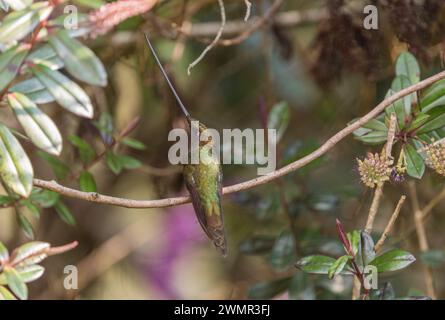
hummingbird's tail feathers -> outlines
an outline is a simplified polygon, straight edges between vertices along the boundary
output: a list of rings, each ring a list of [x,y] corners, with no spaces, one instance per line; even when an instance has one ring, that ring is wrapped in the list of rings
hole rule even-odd
[[[210,237],[213,242],[214,245],[219,252],[223,257],[227,257],[227,246],[224,229],[225,228],[222,227],[218,228],[211,228],[209,229]]]

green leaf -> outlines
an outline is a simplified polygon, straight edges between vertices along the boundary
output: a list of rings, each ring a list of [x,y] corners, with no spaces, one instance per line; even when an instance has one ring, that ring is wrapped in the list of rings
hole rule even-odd
[[[62,201],[58,201],[54,206],[55,209],[59,216],[63,221],[69,225],[74,226],[76,225],[76,222],[74,217],[71,213],[69,209]]]
[[[396,64],[396,75],[401,75],[405,76],[410,80],[411,84],[417,84],[420,80],[420,68],[418,63],[415,57],[409,52],[402,52],[397,59]]]
[[[292,233],[287,231],[282,233],[276,240],[271,253],[269,259],[268,259],[273,268],[280,271],[284,270],[290,266],[294,262],[296,257],[295,252],[295,241]]]
[[[0,0],[0,9],[6,12],[8,12],[9,8],[9,4],[4,0]],[[0,294],[0,300],[2,300],[1,297],[1,291]]]
[[[113,141],[114,121],[110,113],[106,112],[102,112],[99,117],[99,121],[94,122],[94,125],[97,127],[101,134],[101,136],[103,140],[106,144],[111,144]]]
[[[7,94],[8,102],[27,135],[36,146],[41,149],[50,154],[59,155],[62,149],[62,137],[57,127],[51,119],[38,108],[36,104],[29,99],[24,95],[17,92]]]
[[[34,259],[43,255],[46,257],[46,251],[50,248],[50,244],[45,242],[39,241],[32,241],[27,243],[26,243],[15,249],[11,255],[11,263],[15,265],[19,265],[20,267],[37,263],[44,259]]]
[[[395,101],[392,105],[391,105],[385,109],[388,118],[392,112],[396,114],[399,126],[401,129],[405,127],[406,121],[411,112],[412,97],[409,95]],[[400,75],[395,78],[392,83],[391,88],[388,92],[387,97],[391,96],[395,93],[411,85],[410,81],[406,76]]]
[[[20,228],[28,239],[33,239],[35,238],[35,234],[34,229],[32,225],[24,214],[20,212],[18,208],[16,208],[16,215],[18,224]]]
[[[123,168],[131,170],[132,169],[136,169],[141,167],[142,165],[140,161],[130,156],[126,155],[116,155],[117,158],[118,156],[118,160]]]
[[[427,265],[434,268],[438,267],[444,264],[445,262],[445,252],[441,250],[427,250],[429,251],[422,252],[420,255],[421,260]]]
[[[374,249],[375,245],[373,239],[369,233],[365,231],[361,231],[360,234],[360,240],[359,255],[358,253],[359,259],[357,259],[360,263],[360,264],[364,266],[368,265],[370,261],[372,261],[375,257],[376,253]]]
[[[1,124],[0,125],[0,177],[8,188],[15,193],[23,197],[27,197],[31,193],[33,182],[33,168],[31,163],[25,152],[20,144],[7,127]]]
[[[81,159],[83,163],[87,164],[91,162],[95,159],[96,155],[96,154],[93,148],[83,139],[75,135],[68,136],[68,140],[78,149],[80,158]]]
[[[335,263],[335,259],[327,256],[317,255],[312,255],[310,256],[304,257],[296,263],[296,267],[300,269],[305,272],[315,274],[328,274],[330,267]]]
[[[424,161],[420,155],[416,151],[415,147],[410,144],[406,144],[404,147],[405,157],[406,157],[407,169],[407,173],[412,177],[419,179],[423,176],[425,169],[425,165]]]
[[[16,45],[7,50],[0,54],[0,91],[6,88],[10,83],[16,76],[23,61],[29,51],[29,47],[22,45]]]
[[[32,32],[39,23],[41,21],[45,20],[51,13],[53,9],[53,6],[49,6],[48,3],[40,2],[35,4],[24,10],[19,11],[10,13],[4,19],[3,17],[3,22],[0,26],[0,42],[5,44],[14,41],[18,41],[22,39]]]
[[[251,255],[259,254],[263,254],[269,252],[272,248],[274,244],[275,240],[273,237],[267,236],[254,236],[248,239],[247,239],[241,243],[239,248],[241,253]]]
[[[0,265],[2,264],[9,259],[9,253],[7,249],[4,244],[0,241]]]
[[[354,134],[356,139],[363,142],[367,144],[374,145],[381,144],[381,143],[386,141],[388,135],[387,131],[370,131],[367,133],[359,135],[356,135],[360,132],[356,131]]]
[[[351,245],[352,250],[355,256],[359,250],[359,247],[361,242],[361,238],[360,231],[358,230],[354,230],[351,232],[347,233],[347,237],[349,242]]]
[[[418,112],[420,113],[417,113],[415,118],[411,123],[411,124],[407,130],[408,131],[415,130],[419,128],[423,125],[430,119],[431,115],[427,114],[423,112]]]
[[[44,272],[44,267],[34,264],[35,265],[30,265],[22,267],[16,269],[19,275],[23,282],[28,283],[36,280],[42,276]]]
[[[143,143],[133,138],[124,138],[124,139],[120,141],[125,145],[131,148],[138,150],[144,150],[146,149],[146,145]]]
[[[93,107],[88,96],[81,87],[58,71],[53,70],[42,64],[35,64],[31,69],[34,74],[47,89],[59,104],[67,110],[79,116],[87,118],[93,118]]]
[[[417,131],[417,135],[430,132],[436,130],[445,126],[445,112],[444,114],[445,108],[437,108],[430,111],[429,117],[425,122]],[[434,112],[434,111],[438,111],[439,112]],[[440,109],[444,109],[444,110],[440,110]]]
[[[0,206],[4,205],[5,206],[11,205],[11,204],[15,202],[16,199],[14,197],[7,195],[9,196],[4,195],[0,195]]]
[[[331,279],[335,276],[341,273],[345,267],[348,262],[350,258],[348,255],[344,255],[339,258],[329,267],[328,272],[328,277]]]
[[[39,190],[35,192],[34,193],[34,189],[29,199],[37,203],[42,207],[45,208],[49,208],[53,206],[60,199],[60,195],[58,193],[48,190]]]
[[[68,72],[78,79],[92,85],[103,86],[107,86],[107,77],[105,69],[102,63],[90,49],[75,39],[71,38],[67,30],[59,30],[52,36],[48,40],[51,45],[63,61]]]
[[[59,57],[56,52],[51,45],[47,44],[35,50],[27,57],[26,61],[33,64],[38,63],[42,63],[48,66],[52,70],[56,70],[61,69],[64,65],[63,61]],[[54,20],[50,21],[54,23]]]
[[[57,178],[57,179],[61,180],[65,179],[65,178],[69,172],[69,167],[59,159],[58,158],[48,154],[41,151],[38,151],[38,155],[43,159],[50,165],[52,170]]]
[[[17,11],[22,10],[30,6],[33,2],[33,0],[2,0],[6,3],[14,10]]]
[[[16,297],[5,287],[0,285],[0,300],[16,300]]]
[[[431,86],[429,88],[421,97],[420,102],[421,108],[423,112],[427,112],[439,106],[445,106],[445,80],[444,79],[438,81]]]
[[[55,98],[51,94],[46,88],[37,78],[33,77],[33,78],[28,79],[18,83],[10,88],[9,92],[19,92],[24,94],[36,104],[42,104],[49,103],[55,101]]]
[[[288,126],[290,117],[290,110],[287,102],[280,102],[274,105],[269,113],[268,118],[268,129],[276,129],[276,141],[280,141],[284,133]]]
[[[292,278],[285,278],[277,280],[259,283],[252,286],[249,290],[248,297],[251,299],[270,299],[283,292],[288,289],[291,279]]]
[[[4,273],[10,289],[18,298],[22,300],[26,300],[28,296],[28,291],[27,287],[25,283],[21,278],[18,272],[13,268],[6,266],[3,271]]]
[[[370,262],[370,265],[377,267],[379,273],[399,270],[404,268],[410,265],[416,260],[415,257],[408,252],[398,249],[394,249],[380,255],[376,257],[373,261]]]
[[[364,128],[369,129],[371,130],[387,132],[388,130],[388,128],[384,122],[376,119],[371,119],[371,120],[366,123],[366,124],[361,127]]]
[[[34,217],[38,219],[39,217],[40,219],[40,208],[33,203],[33,202],[28,199],[25,199],[20,201],[20,204],[25,206]]]
[[[97,186],[95,180],[93,176],[90,172],[87,171],[83,171],[80,176],[79,179],[79,185],[81,190],[87,192],[97,192]]]
[[[117,175],[118,174],[122,171],[122,163],[120,162],[120,158],[110,151],[109,150],[106,154],[106,162],[111,171]]]

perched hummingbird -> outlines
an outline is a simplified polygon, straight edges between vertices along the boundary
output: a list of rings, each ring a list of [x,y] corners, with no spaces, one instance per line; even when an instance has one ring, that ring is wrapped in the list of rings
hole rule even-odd
[[[217,157],[212,151],[214,143],[211,137],[199,142],[198,148],[199,158],[199,164],[188,164],[184,166],[184,177],[187,188],[191,196],[195,213],[200,224],[206,234],[221,254],[225,257],[227,254],[227,249],[223,218],[223,213],[221,205],[222,187],[222,170]],[[159,67],[177,102],[188,121],[190,132],[193,120],[179,97],[160,61],[146,33],[145,35],[147,43]],[[200,135],[207,129],[200,121],[198,131]]]

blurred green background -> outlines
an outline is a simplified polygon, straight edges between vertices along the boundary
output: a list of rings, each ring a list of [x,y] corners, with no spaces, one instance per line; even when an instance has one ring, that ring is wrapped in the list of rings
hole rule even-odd
[[[275,104],[285,102],[289,107],[289,123],[278,147],[277,166],[281,167],[309,153],[353,119],[366,113],[383,99],[394,75],[394,61],[400,52],[408,50],[420,61],[423,78],[440,71],[443,66],[442,53],[445,5],[442,1],[372,1],[379,9],[379,30],[365,30],[362,25],[364,1],[324,1],[286,0],[273,21],[265,25],[238,45],[216,47],[187,75],[187,67],[201,52],[212,37],[189,37],[178,35],[170,25],[220,23],[217,1],[193,1],[171,0],[162,2],[149,12],[127,20],[103,36],[83,40],[102,60],[110,77],[107,88],[85,87],[94,104],[96,121],[103,112],[111,113],[117,132],[139,115],[141,121],[131,135],[148,146],[144,151],[123,147],[118,151],[142,161],[141,167],[114,175],[103,161],[91,168],[100,193],[134,199],[156,199],[186,194],[180,168],[168,164],[168,131],[179,125],[181,118],[176,105],[144,42],[142,31],[148,31],[180,94],[193,116],[212,128],[262,128],[264,119]],[[78,239],[79,245],[75,250],[45,261],[46,275],[30,286],[30,299],[226,299],[265,298],[289,299],[350,299],[352,279],[343,275],[329,281],[326,276],[309,276],[296,269],[293,264],[303,256],[313,254],[342,255],[342,248],[335,231],[335,218],[341,219],[347,230],[359,229],[364,226],[372,195],[360,182],[355,159],[378,149],[358,142],[351,135],[325,156],[305,167],[272,183],[223,197],[223,204],[229,249],[228,258],[220,258],[200,228],[190,204],[164,209],[129,209],[102,205],[64,198],[77,222],[74,227],[63,223],[52,209],[44,210],[39,221],[34,221],[37,239],[58,245]],[[426,224],[428,238],[435,259],[423,261],[419,256],[411,206],[408,200],[386,245],[402,247],[416,255],[417,262],[405,270],[388,276],[398,296],[425,294],[422,263],[434,264],[433,274],[439,299],[445,297],[443,279],[445,248],[443,204],[437,206]],[[56,122],[64,137],[75,133],[101,150],[100,135],[91,120],[80,119],[47,105],[46,110]],[[374,231],[374,239],[378,239],[399,197],[407,192],[405,182],[398,185],[387,184]],[[13,208],[0,211],[0,240],[12,248],[26,241],[17,225]],[[421,206],[425,204],[443,188],[443,180],[429,170],[417,183]],[[256,167],[251,165],[224,165],[224,184],[229,185],[256,177]],[[38,178],[54,179],[51,170],[30,144],[24,144]],[[67,264],[79,266],[79,291],[67,291],[62,288],[63,269]],[[227,20],[241,22],[245,12],[244,1],[226,0]],[[64,141],[63,161],[73,168],[80,166],[78,155],[68,142]],[[283,23],[284,14],[300,14],[310,12],[315,16],[301,23]],[[253,0],[252,16],[263,15],[273,1]],[[0,110],[3,122],[15,126],[11,115]],[[91,12],[91,7],[80,6],[82,12]]]

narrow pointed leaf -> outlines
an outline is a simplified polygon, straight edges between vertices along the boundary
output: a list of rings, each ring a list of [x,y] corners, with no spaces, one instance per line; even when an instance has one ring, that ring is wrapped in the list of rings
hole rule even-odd
[[[417,84],[420,80],[420,68],[418,63],[415,57],[409,52],[403,52],[398,56],[396,63],[396,75],[401,75],[405,76],[409,79],[412,84]]]
[[[337,259],[329,268],[328,273],[328,277],[331,279],[335,276],[341,273],[345,267],[350,258],[349,256],[345,255]]]
[[[22,267],[16,269],[20,277],[23,281],[23,282],[28,283],[36,280],[42,276],[44,272],[44,267],[34,264],[35,265],[31,265]]]
[[[13,251],[11,255],[11,264],[29,264],[28,260],[35,256],[38,256],[42,254],[46,254],[46,251],[50,248],[50,244],[45,242],[37,241],[33,241],[22,245]]]
[[[57,127],[51,119],[45,114],[26,96],[20,93],[17,92],[8,94],[8,102],[27,135],[36,146],[41,149],[50,154],[59,155],[62,149],[62,137]]]
[[[69,225],[73,226],[77,224],[76,223],[75,219],[71,213],[69,209],[62,201],[58,201],[54,206],[55,209],[59,216],[63,221]]]
[[[13,47],[0,54],[0,91],[7,87],[12,80],[14,79],[18,72],[21,65],[29,50],[29,46],[23,45],[17,45]]]
[[[1,285],[0,286],[0,300],[17,300],[15,296],[5,287]]]
[[[407,173],[412,177],[419,179],[423,176],[425,169],[425,164],[423,159],[417,152],[415,148],[415,147],[410,144],[406,144],[404,147],[405,157],[406,155],[407,169]]]
[[[13,41],[17,41],[22,39],[32,32],[40,22],[48,17],[51,13],[53,9],[53,6],[48,5],[48,2],[39,2],[25,9],[20,11],[12,12],[6,16],[3,20],[3,22],[0,26],[0,43],[9,43]]]
[[[295,242],[294,237],[291,232],[283,232],[276,240],[269,258],[269,261],[273,268],[277,270],[283,270],[290,266],[294,262],[296,257],[295,254]]]
[[[27,238],[33,240],[35,237],[35,232],[33,226],[26,216],[21,212],[20,212],[19,208],[16,208],[16,212],[17,222],[20,228]]]
[[[320,274],[328,274],[330,267],[335,263],[335,259],[327,256],[317,255],[311,255],[313,256],[308,256],[301,259],[296,263],[296,267],[307,273]]]
[[[377,257],[372,261],[371,260],[370,265],[377,267],[379,273],[399,270],[404,268],[416,261],[414,256],[408,252],[398,249],[393,249]]]
[[[288,126],[289,122],[290,114],[290,110],[288,104],[285,102],[281,102],[273,106],[268,116],[268,129],[276,129],[276,138],[278,142],[283,135]]]
[[[25,9],[26,8],[32,4],[33,0],[1,0],[3,1],[9,5],[12,9],[16,11]]]
[[[37,64],[32,67],[33,73],[46,88],[60,105],[69,111],[81,117],[92,118],[93,114],[93,107],[88,96],[81,87],[58,71],[53,70],[42,64]]]
[[[67,30],[60,30],[49,38],[49,42],[61,59],[65,64],[65,67],[69,73],[79,80],[83,81],[92,85],[102,86],[106,86],[107,82],[107,77],[105,69],[102,63],[92,50],[91,50],[76,39],[71,38]]]
[[[18,298],[22,300],[26,300],[28,296],[28,291],[27,287],[25,283],[20,277],[19,273],[13,268],[9,267],[5,267],[3,271],[5,275],[6,279],[8,283],[8,286],[11,290]]]
[[[51,94],[46,88],[37,78],[33,77],[33,78],[28,79],[16,84],[10,88],[9,92],[19,92],[24,94],[31,100],[37,104],[42,104],[49,103],[55,101],[55,98]]]
[[[33,170],[32,165],[21,145],[6,126],[0,124],[0,176],[5,184],[15,193],[26,198],[29,195],[32,189],[33,181]]]
[[[80,176],[79,179],[79,185],[81,190],[87,192],[97,192],[97,186],[95,180],[93,176],[90,172],[87,171],[83,171]]]
[[[1,264],[9,259],[9,253],[7,249],[3,243],[1,241],[0,243],[0,264]]]

